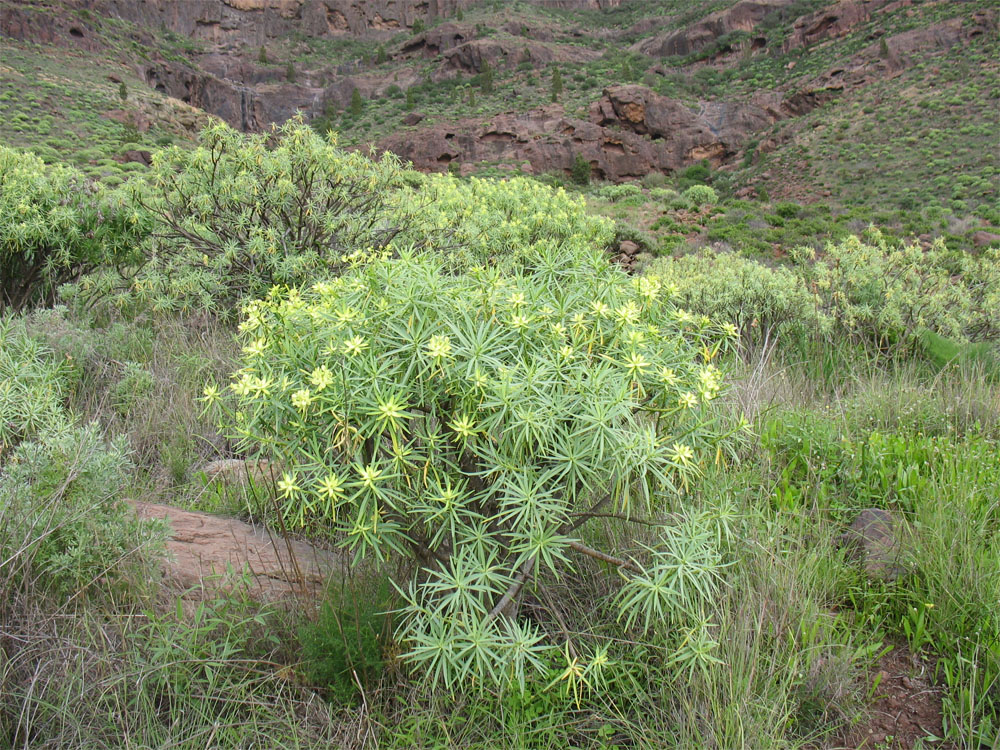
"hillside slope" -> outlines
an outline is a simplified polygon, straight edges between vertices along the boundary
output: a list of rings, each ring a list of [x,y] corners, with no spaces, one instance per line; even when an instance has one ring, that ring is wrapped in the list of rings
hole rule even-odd
[[[1000,53],[996,12],[990,1],[916,2],[909,0],[741,0],[734,2],[559,0],[512,2],[340,0],[209,0],[183,3],[75,0],[2,0],[1,9],[0,139],[39,150],[43,156],[84,151],[77,161],[98,175],[113,168],[110,158],[143,162],[151,145],[191,138],[208,112],[245,131],[260,130],[300,113],[322,130],[337,129],[343,142],[393,150],[423,170],[451,170],[466,174],[496,168],[533,174],[569,172],[576,160],[587,160],[594,178],[619,181],[675,172],[700,161],[731,173],[734,193],[849,203],[878,199],[903,208],[934,198],[955,201],[961,211],[997,201],[996,113],[1000,98]]]

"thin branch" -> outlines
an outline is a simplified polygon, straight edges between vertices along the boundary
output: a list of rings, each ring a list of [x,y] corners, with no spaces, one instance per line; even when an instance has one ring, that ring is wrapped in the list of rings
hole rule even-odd
[[[611,564],[617,567],[627,569],[639,574],[646,573],[643,569],[630,561],[615,557],[594,549],[575,541],[571,541],[567,544],[570,548],[582,554]]]

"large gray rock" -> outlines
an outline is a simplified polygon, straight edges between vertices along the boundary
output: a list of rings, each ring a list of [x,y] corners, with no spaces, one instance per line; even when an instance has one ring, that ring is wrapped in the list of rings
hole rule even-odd
[[[869,579],[889,582],[897,580],[906,572],[903,562],[904,544],[904,527],[902,521],[889,511],[883,509],[872,508],[861,511],[846,532],[838,538],[839,546],[846,551],[848,558],[860,563]]]

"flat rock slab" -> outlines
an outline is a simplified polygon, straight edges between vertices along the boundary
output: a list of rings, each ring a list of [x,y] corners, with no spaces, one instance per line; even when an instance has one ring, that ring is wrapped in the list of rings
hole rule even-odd
[[[168,521],[170,530],[166,548],[168,555],[163,570],[166,583],[183,591],[195,589],[205,591],[231,588],[239,582],[243,571],[248,573],[249,594],[263,601],[279,601],[302,595],[311,596],[320,594],[330,576],[345,571],[345,560],[339,555],[298,540],[286,539],[264,528],[230,518],[180,509],[173,506],[134,501],[133,505],[140,518],[159,519]]]

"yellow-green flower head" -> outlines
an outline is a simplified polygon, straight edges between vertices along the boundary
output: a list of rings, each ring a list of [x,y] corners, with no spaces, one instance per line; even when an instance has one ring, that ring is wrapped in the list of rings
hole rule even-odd
[[[674,443],[670,450],[671,459],[682,466],[688,467],[692,464],[694,456],[694,452],[691,447],[680,443]]]
[[[450,339],[447,335],[433,335],[429,340],[426,346],[427,355],[435,361],[439,361],[450,356],[452,349]]]
[[[272,381],[268,378],[261,376],[252,379],[249,383],[249,388],[255,396],[259,397],[269,395],[269,391]]]
[[[218,401],[220,394],[218,388],[214,385],[207,385],[203,391],[203,401],[210,405]]]
[[[364,487],[368,489],[373,489],[376,483],[380,478],[383,473],[383,470],[378,468],[374,465],[367,466],[358,468],[359,479]]]
[[[298,495],[301,491],[296,475],[293,473],[284,473],[276,485],[283,498],[291,498]]]
[[[635,351],[631,351],[625,360],[624,365],[633,379],[640,377],[643,371],[651,366],[651,363],[643,356],[641,352]]]
[[[659,294],[662,287],[662,283],[658,276],[640,276],[635,279],[635,283],[640,296],[649,301],[655,300]]]
[[[334,501],[343,496],[345,493],[343,481],[336,473],[332,472],[319,482],[319,491],[329,500]]]
[[[242,348],[243,353],[250,357],[254,357],[262,355],[265,352],[269,345],[268,341],[264,338],[257,338],[249,344]]]
[[[520,331],[530,325],[530,317],[520,314],[513,314],[510,321],[512,327]]]
[[[594,314],[599,317],[605,317],[610,313],[610,308],[604,303],[598,300],[591,302],[591,308]]]
[[[368,347],[368,343],[361,335],[357,335],[344,342],[342,348],[343,354],[354,357],[360,354]]]
[[[466,439],[473,437],[476,431],[475,427],[475,423],[471,416],[463,414],[448,424],[461,438]]]
[[[642,311],[636,302],[630,300],[623,305],[617,308],[616,312],[616,316],[621,323],[636,323],[639,319]]]
[[[313,370],[309,376],[309,381],[319,393],[334,382],[334,376],[330,369],[324,365]]]
[[[309,389],[301,389],[294,392],[291,397],[291,404],[297,409],[304,412],[314,400],[314,397]]]
[[[678,404],[682,407],[692,409],[696,407],[698,403],[697,396],[691,391],[687,391],[679,397]]]

